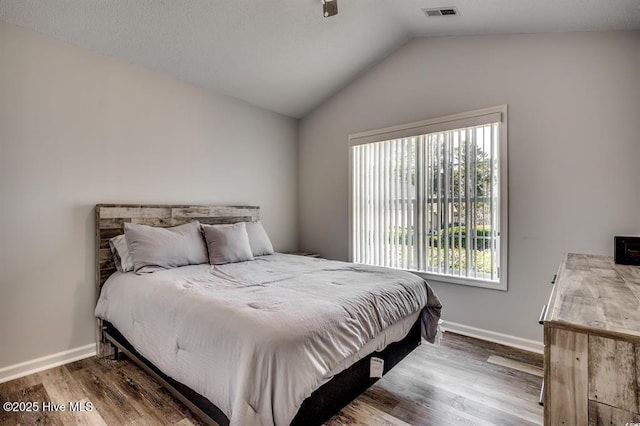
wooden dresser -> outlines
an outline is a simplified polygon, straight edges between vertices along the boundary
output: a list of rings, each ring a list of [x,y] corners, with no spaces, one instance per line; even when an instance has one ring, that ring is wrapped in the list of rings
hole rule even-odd
[[[640,266],[616,265],[611,257],[576,254],[567,254],[561,263],[549,301],[541,316],[544,326],[544,415],[545,425],[622,425],[640,422]]]

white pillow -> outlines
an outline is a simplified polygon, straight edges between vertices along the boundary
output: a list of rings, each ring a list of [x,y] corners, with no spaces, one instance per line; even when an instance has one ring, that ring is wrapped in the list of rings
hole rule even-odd
[[[114,258],[114,262],[117,270],[121,272],[128,272],[133,271],[133,263],[128,248],[125,235],[121,234],[109,240],[109,245]]]
[[[218,265],[245,261],[254,260],[245,224],[245,222],[228,225],[203,225],[203,229],[206,242],[209,253],[209,260],[212,265]]]
[[[253,256],[271,255],[275,253],[271,242],[260,220],[254,222],[246,222],[246,230],[248,235],[249,241]]]
[[[208,259],[206,246],[201,231],[199,222],[194,221],[183,225],[167,228],[128,223],[125,223],[125,235],[135,272],[139,274],[182,266],[206,263]]]

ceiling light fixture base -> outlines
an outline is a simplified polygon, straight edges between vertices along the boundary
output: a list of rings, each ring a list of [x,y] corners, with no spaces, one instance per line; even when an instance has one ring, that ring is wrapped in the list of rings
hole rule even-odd
[[[338,11],[338,9],[337,0],[324,0],[322,1],[323,5],[323,13],[325,18],[337,15]]]

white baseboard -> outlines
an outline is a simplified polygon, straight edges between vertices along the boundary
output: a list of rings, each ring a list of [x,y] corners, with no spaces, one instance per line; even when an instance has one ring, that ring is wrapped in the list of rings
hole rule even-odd
[[[544,344],[541,342],[500,333],[448,321],[444,321],[445,332],[448,331],[459,334],[508,346],[528,351],[542,354],[544,351]]]
[[[0,383],[5,382],[45,370],[96,355],[96,345],[93,343],[84,346],[57,353],[6,367],[0,369]]]

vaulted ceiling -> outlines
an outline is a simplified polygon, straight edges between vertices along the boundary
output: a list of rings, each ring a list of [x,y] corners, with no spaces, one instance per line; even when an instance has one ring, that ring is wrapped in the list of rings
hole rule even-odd
[[[291,117],[302,117],[380,60],[414,37],[453,35],[640,29],[640,0],[338,0],[338,16],[323,18],[321,0],[6,0],[0,0],[0,19],[101,54],[111,56],[228,95]],[[422,8],[455,6],[460,16],[448,17],[427,17]]]

